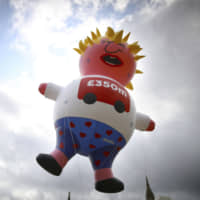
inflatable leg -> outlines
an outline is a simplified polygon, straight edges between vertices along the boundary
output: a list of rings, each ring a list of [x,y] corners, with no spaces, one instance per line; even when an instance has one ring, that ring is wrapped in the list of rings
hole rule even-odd
[[[56,149],[50,154],[39,154],[36,159],[39,165],[47,171],[52,174],[58,176],[61,174],[62,170],[67,163],[76,153],[79,146],[77,142],[76,141],[75,136],[72,136],[69,129],[61,127],[56,129],[57,135],[57,142]]]
[[[90,157],[92,164],[93,168],[95,171],[95,189],[98,191],[106,193],[116,193],[121,191],[124,189],[124,185],[121,181],[114,177],[111,169],[112,163],[118,151],[116,147],[110,146],[112,147],[105,147],[101,149],[94,151],[96,152],[91,153]]]

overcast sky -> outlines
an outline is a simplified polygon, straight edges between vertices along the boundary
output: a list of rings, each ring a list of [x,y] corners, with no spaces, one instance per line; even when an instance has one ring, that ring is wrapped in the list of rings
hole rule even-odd
[[[156,196],[163,195],[169,196],[174,200],[200,200],[200,162],[199,107],[200,97],[199,88],[200,82],[199,78],[200,38],[200,0],[194,0],[90,0],[0,0],[0,139],[0,200],[44,200],[67,199],[68,190],[72,192],[72,199],[81,200],[115,200],[144,200],[145,176],[149,177],[150,184]],[[43,170],[37,165],[35,158],[40,152],[47,153],[52,151],[55,145],[55,134],[52,117],[54,103],[42,97],[37,91],[38,85],[42,82],[53,82],[64,86],[78,76],[79,55],[72,48],[78,46],[78,40],[83,39],[98,27],[103,34],[108,26],[112,26],[116,31],[123,29],[126,33],[131,32],[130,42],[138,40],[143,48],[143,53],[148,57],[138,62],[137,68],[144,71],[144,75],[138,75],[133,79],[134,89],[133,94],[137,110],[150,115],[157,125],[156,130],[150,133],[136,131],[127,146],[120,153],[113,164],[113,171],[125,184],[125,191],[118,194],[103,194],[94,190],[93,171],[88,159],[78,155],[71,160],[60,177],[54,177]]]

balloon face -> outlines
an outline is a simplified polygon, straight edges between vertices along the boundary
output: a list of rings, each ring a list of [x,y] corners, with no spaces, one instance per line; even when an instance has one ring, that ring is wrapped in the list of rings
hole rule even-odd
[[[133,56],[128,47],[126,43],[118,43],[118,44],[112,41],[102,38],[99,44],[95,44],[91,46],[88,46],[84,53],[81,57],[80,62],[80,71],[82,75],[103,75],[114,79],[118,81],[125,86],[132,78],[135,72],[136,68],[136,64]]]

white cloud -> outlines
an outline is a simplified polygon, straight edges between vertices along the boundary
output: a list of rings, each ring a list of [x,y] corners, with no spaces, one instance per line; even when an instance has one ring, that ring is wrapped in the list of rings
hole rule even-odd
[[[151,0],[149,1],[144,2],[143,6],[137,14],[142,18],[145,18],[147,20],[151,19],[155,17],[165,9],[166,9],[177,0]]]
[[[77,10],[76,16],[80,17],[81,20],[88,18],[80,24],[76,25],[76,29],[66,26],[66,21],[72,14],[72,7],[70,1],[59,1],[59,3],[55,1],[36,1],[28,4],[29,1],[22,1],[12,0],[11,3],[15,9],[14,25],[15,29],[18,34],[17,36],[15,47],[25,50],[31,53],[33,59],[34,77],[39,81],[56,81],[65,84],[74,78],[79,74],[78,69],[79,55],[71,48],[78,46],[78,41],[85,38],[89,33],[90,30],[95,30],[97,23],[100,28],[112,23],[113,25],[113,20],[105,20],[98,22],[92,15],[92,13],[85,12],[81,10]],[[98,3],[93,3],[87,0],[87,4],[82,7],[85,8],[90,3],[91,3],[98,8]],[[86,2],[78,1],[81,5]],[[55,55],[57,54],[62,51],[62,55]],[[81,9],[81,6],[76,9]],[[82,13],[84,16],[81,17]]]
[[[71,5],[70,1],[62,0],[58,2],[50,0],[42,1],[27,1],[11,0],[11,5],[14,7],[15,11],[13,19],[14,19],[14,28],[18,33],[18,42],[27,45],[34,54],[37,51],[44,51],[51,45],[56,43],[55,39],[60,40],[58,39],[63,39],[63,34],[66,30],[65,21],[68,17],[72,15]],[[57,32],[59,37],[57,38],[53,35]]]
[[[129,0],[107,0],[107,3],[110,3],[116,12],[117,11],[121,12],[125,11],[125,8],[126,10],[128,3],[131,1]]]

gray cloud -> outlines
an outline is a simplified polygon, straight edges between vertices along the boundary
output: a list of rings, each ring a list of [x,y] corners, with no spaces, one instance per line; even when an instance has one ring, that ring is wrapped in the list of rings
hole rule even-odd
[[[145,44],[144,49],[145,53],[150,58],[147,58],[148,64],[150,69],[148,69],[149,77],[153,77],[156,76],[156,79],[151,78],[151,87],[153,86],[152,90],[159,91],[159,94],[167,94],[171,92],[183,89],[187,89],[187,91],[193,88],[197,89],[199,81],[198,75],[199,73],[198,60],[197,60],[200,54],[200,42],[198,39],[200,30],[199,21],[200,16],[199,15],[200,6],[198,0],[193,0],[191,1],[177,1],[168,8],[159,13],[157,16],[141,25],[137,35],[141,41]],[[157,87],[161,84],[164,87]]]
[[[198,58],[200,55],[200,40],[198,39],[200,32],[199,19],[200,21],[200,2],[196,0],[191,1],[177,1],[167,8],[163,10],[154,17],[138,24],[132,29],[139,41],[142,41],[142,45],[147,56],[146,61],[142,62],[145,66],[143,71],[148,75],[144,75],[145,82],[139,81],[135,88],[139,87],[138,96],[146,100],[149,93],[150,97],[147,103],[151,100],[152,95],[154,96],[153,100],[159,104],[159,101],[163,102],[176,103],[181,109],[178,113],[173,110],[168,111],[174,113],[174,118],[157,127],[156,135],[149,138],[146,149],[148,158],[146,163],[149,167],[152,182],[152,186],[158,194],[161,193],[170,194],[176,199],[188,199],[188,197],[195,199],[199,199],[200,178],[199,173],[200,163],[199,154],[200,150],[199,141],[199,114],[198,103],[200,99],[199,90],[199,65]],[[158,108],[162,114],[162,106]]]

